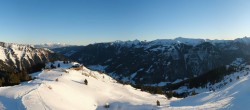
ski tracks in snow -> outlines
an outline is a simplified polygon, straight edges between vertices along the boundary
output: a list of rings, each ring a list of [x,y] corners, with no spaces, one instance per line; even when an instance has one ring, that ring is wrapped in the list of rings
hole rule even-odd
[[[44,101],[42,98],[38,89],[36,89],[37,95],[39,98],[40,102],[41,102],[44,109],[45,110],[52,110]]]
[[[39,108],[39,109],[48,110],[52,110],[44,101],[40,94],[39,90],[39,86],[40,88],[43,83],[44,85],[44,82],[41,82],[32,89],[28,91],[23,95],[20,97],[22,99],[22,103],[19,104],[23,104],[27,110],[28,109],[33,109],[34,106],[32,104],[36,105],[39,104],[43,107]],[[26,106],[27,104],[24,103],[29,103],[32,105]],[[46,83],[45,85],[47,86]],[[35,109],[37,110],[37,108]]]

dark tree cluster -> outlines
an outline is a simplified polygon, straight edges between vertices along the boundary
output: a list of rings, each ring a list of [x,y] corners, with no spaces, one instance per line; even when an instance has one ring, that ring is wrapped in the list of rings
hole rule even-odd
[[[109,103],[106,103],[104,106],[104,108],[109,108],[110,107]]]
[[[153,94],[164,94],[163,89],[163,87],[157,86],[150,86],[136,85],[131,85],[136,88],[141,89],[141,91],[145,91],[150,93]]]
[[[63,64],[67,64],[71,62],[69,61],[63,61]]]
[[[169,99],[173,98],[171,97],[184,98],[190,95],[194,95],[199,94],[194,91],[178,93],[173,91],[174,90],[178,89],[179,87],[186,86],[191,89],[192,88],[196,88],[201,87],[206,88],[207,84],[209,83],[212,85],[219,82],[224,79],[224,76],[234,73],[237,69],[237,67],[230,66],[230,67],[223,66],[212,70],[204,74],[197,77],[191,78],[178,83],[173,84],[169,84],[165,86],[161,87],[153,86],[145,86],[141,84],[135,85],[131,85],[134,87],[138,89],[141,89],[141,91],[145,91],[154,94],[165,94],[165,96]],[[214,88],[210,88],[211,91],[213,91],[216,89]],[[120,82],[122,84],[124,84],[125,83],[121,81],[117,81]],[[230,82],[232,82],[232,79],[230,79]],[[228,83],[224,83],[225,86]],[[239,77],[236,78],[239,79]],[[221,86],[223,86],[222,84]]]
[[[36,63],[38,64],[34,65],[28,69],[26,70],[29,70],[29,73],[37,72],[42,70],[45,66],[45,63]]]
[[[25,71],[22,71],[18,72],[8,72],[3,75],[5,76],[1,76],[0,79],[0,86],[10,86],[20,84],[20,82],[24,81],[28,81],[32,79],[30,75],[26,72]]]
[[[56,68],[56,66],[54,66],[53,62],[50,67],[52,69]]]
[[[217,68],[210,71],[204,74],[194,78],[191,78],[187,80],[177,83],[173,84],[170,84],[165,87],[164,88],[169,91],[169,90],[173,90],[177,89],[182,86],[187,86],[189,88],[196,88],[201,87],[206,88],[206,86],[209,82],[212,85],[219,82],[224,79],[224,76],[228,75],[236,71],[237,70],[233,67],[229,67],[227,68],[224,66]]]
[[[166,94],[165,95],[168,99],[169,100],[173,97],[180,98],[185,98],[186,97],[191,93],[187,92],[179,93],[172,91],[168,91],[164,93]]]
[[[29,74],[34,72],[41,71],[45,66],[45,64],[43,63],[38,63],[38,64],[31,66],[33,67],[27,68],[23,68],[23,70],[20,70],[10,69],[7,71],[0,71],[0,86],[10,86],[20,84],[20,82],[27,81],[31,80],[32,78]]]

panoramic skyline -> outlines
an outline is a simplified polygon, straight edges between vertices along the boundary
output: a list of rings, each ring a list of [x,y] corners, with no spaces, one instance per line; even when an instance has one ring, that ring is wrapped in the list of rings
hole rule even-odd
[[[250,2],[245,0],[163,0],[52,0],[0,0],[0,35],[1,41],[8,42],[29,44],[52,43],[65,43],[70,44],[85,45],[90,43],[120,40],[132,40],[136,39],[141,40],[168,39],[179,37],[213,39],[233,39],[239,37],[250,36],[250,20],[248,20],[250,17]]]

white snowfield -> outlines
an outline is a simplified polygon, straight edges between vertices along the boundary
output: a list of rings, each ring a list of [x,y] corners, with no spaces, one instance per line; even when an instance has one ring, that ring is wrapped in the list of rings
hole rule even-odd
[[[108,110],[103,106],[107,103],[110,105],[109,110],[136,110],[140,109],[143,110],[162,109],[166,108],[167,104],[167,99],[162,95],[153,95],[146,92],[142,92],[128,85],[123,85],[118,83],[110,77],[104,74],[102,74],[96,71],[92,71],[84,67],[82,70],[66,69],[72,66],[72,64],[64,64],[61,62],[57,62],[54,64],[61,63],[61,68],[46,70],[39,72],[33,74],[33,77],[38,77],[33,80],[28,82],[24,82],[18,85],[9,87],[0,87],[0,109],[15,110],[22,110],[26,109],[31,110],[97,110]],[[156,106],[156,101],[159,100],[162,106]],[[86,86],[84,83],[85,79],[89,82]],[[58,81],[55,80],[58,79]]]
[[[246,109],[250,106],[249,101],[250,103],[250,83],[248,71],[244,70],[237,72],[226,79],[232,78],[234,80],[224,87],[213,92],[204,92],[197,95],[188,97],[184,99],[173,98],[169,100],[162,95],[156,95],[145,92],[143,92],[128,85],[123,85],[118,83],[110,77],[96,71],[92,71],[84,67],[80,70],[70,69],[68,68],[77,63],[64,64],[58,61],[54,64],[57,65],[60,63],[61,67],[56,69],[46,70],[32,74],[36,79],[28,82],[24,82],[16,86],[4,87],[0,87],[0,109],[15,110],[86,110],[170,110],[181,109],[185,110],[202,109],[208,110],[215,109]],[[161,106],[156,106],[156,101],[159,100]],[[89,82],[86,86],[84,82],[85,78]],[[103,107],[108,103],[109,108]],[[236,76],[240,76],[240,78],[236,80]]]

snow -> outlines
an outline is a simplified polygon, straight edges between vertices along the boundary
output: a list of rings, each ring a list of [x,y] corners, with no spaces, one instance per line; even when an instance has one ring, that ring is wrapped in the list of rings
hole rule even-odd
[[[250,90],[247,86],[250,84],[249,75],[250,71],[250,65],[248,65],[242,64],[243,60],[242,58],[238,58],[234,61],[233,61],[231,65],[239,64],[237,65],[242,69],[236,70],[238,71],[234,73],[226,76],[223,78],[225,79],[220,82],[213,85],[208,84],[206,88],[198,88],[188,89],[187,87],[183,86],[178,89],[173,91],[178,93],[182,93],[184,91],[190,91],[188,92],[194,91],[201,94],[199,94],[195,96],[188,97],[184,99],[179,99],[171,102],[170,104],[170,108],[175,109],[175,107],[178,107],[178,109],[208,109],[239,109],[246,108],[250,107],[249,104],[246,103],[250,101],[248,94]],[[214,91],[209,91],[210,87],[214,89]]]
[[[0,87],[0,109],[19,110],[42,110],[46,109],[59,110],[106,110],[105,105],[109,105],[110,106],[109,110],[175,110],[190,110],[197,109],[195,110],[214,109],[242,109],[250,107],[248,103],[250,100],[249,94],[250,88],[247,86],[250,85],[250,74],[250,65],[244,65],[244,68],[232,74],[225,76],[223,81],[209,86],[216,89],[213,92],[205,88],[199,88],[187,89],[185,86],[178,89],[178,91],[195,91],[199,93],[198,95],[192,96],[185,98],[173,98],[170,100],[166,99],[163,95],[156,95],[145,92],[143,92],[128,85],[123,85],[118,83],[108,75],[95,71],[90,70],[83,66],[82,65],[80,70],[76,70],[71,66],[79,63],[73,62],[68,64],[64,64],[60,61],[55,61],[54,65],[60,64],[60,68],[52,69],[46,69],[40,72],[33,73],[32,76],[37,78],[28,82],[24,82],[16,86]],[[156,100],[160,101],[161,106],[156,106]],[[88,82],[88,86],[83,83],[86,78]],[[167,84],[167,82],[162,82],[157,85]],[[222,86],[220,85],[226,82],[226,85]],[[242,60],[238,58],[235,62]],[[48,62],[47,66],[51,64]]]
[[[26,59],[29,63],[33,62],[30,60],[33,60],[36,55],[40,58],[42,57],[40,56],[48,56],[45,54],[48,54],[48,51],[44,49],[36,49],[29,45],[24,45],[12,43],[7,43],[1,42],[0,51],[0,60],[4,60],[3,61],[7,60],[11,61],[10,60],[15,64],[15,66],[21,69],[22,68],[22,64],[16,64],[17,61],[22,61],[20,60]]]
[[[75,46],[77,45],[71,45],[63,43],[46,43],[42,44],[37,44],[33,46],[36,48],[46,48],[50,49],[59,48],[66,47]]]
[[[189,45],[195,45],[193,46],[200,44],[204,42],[206,42],[206,40],[204,39],[198,39],[188,38],[178,37],[174,39],[159,39],[151,41],[149,43],[150,46],[148,47],[150,47],[154,45],[161,45],[165,46],[175,43],[179,44],[180,43],[188,44]]]
[[[163,109],[167,106],[166,98],[162,95],[153,95],[136,89],[128,85],[123,85],[118,83],[110,77],[104,74],[94,71],[92,71],[84,67],[80,70],[69,69],[74,63],[66,64],[58,61],[53,64],[61,63],[61,68],[53,69],[47,69],[33,74],[36,79],[28,82],[24,82],[18,85],[14,86],[4,87],[0,87],[0,109],[8,109],[13,110],[17,109],[21,110],[25,109],[32,110],[42,110],[46,109],[59,110],[105,110],[104,105],[108,102],[110,106],[109,110],[137,110],[142,110]],[[159,100],[163,106],[156,106],[156,101]],[[88,85],[84,85],[84,79],[88,79]],[[68,73],[64,72],[68,70]],[[58,79],[58,81],[55,80]]]
[[[6,61],[5,60],[7,59],[5,53],[5,49],[4,48],[0,46],[0,60]]]
[[[242,58],[237,58],[229,65],[235,66],[239,66],[244,63],[244,59]]]
[[[131,79],[133,79],[137,74],[137,72],[136,72],[131,75]]]
[[[187,38],[179,37],[174,39],[176,42],[183,43],[191,45],[197,45],[202,43],[206,41],[205,39],[199,39]]]
[[[160,86],[164,86],[168,84],[170,82],[161,82],[157,85]]]
[[[140,41],[136,39],[132,41],[130,40],[126,41],[122,41],[118,40],[112,43],[115,44],[131,47],[130,46],[134,45],[138,45],[141,41]]]
[[[171,83],[173,84],[178,83],[184,80],[180,79],[178,79],[173,82]]]
[[[172,107],[180,107],[179,109],[205,109],[241,109],[250,107],[250,105],[246,102],[250,102],[250,98],[248,94],[250,90],[247,86],[250,84],[249,76],[248,72],[250,71],[246,71],[242,70],[244,71],[237,72],[231,75],[225,77],[225,79],[223,82],[229,82],[228,79],[233,79],[233,82],[229,84],[222,88],[215,89],[215,92],[210,91],[204,92],[204,89],[196,90],[197,91],[203,91],[203,92],[195,96],[188,97],[184,99],[171,102],[170,105]],[[222,82],[212,86],[215,87],[222,83]],[[240,79],[237,79],[236,76],[240,76]],[[182,88],[180,89],[184,89],[186,88]]]
[[[159,82],[161,83],[149,84],[145,84],[145,86],[164,86],[170,83],[171,82]]]

